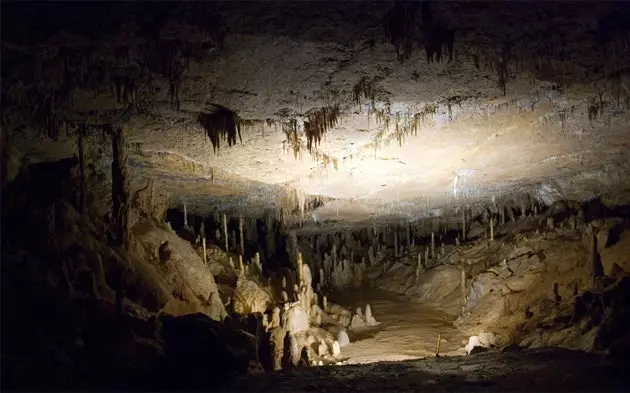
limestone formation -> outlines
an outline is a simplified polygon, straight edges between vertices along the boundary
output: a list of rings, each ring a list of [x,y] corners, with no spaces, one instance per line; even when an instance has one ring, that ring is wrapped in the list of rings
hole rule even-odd
[[[338,342],[337,341],[333,341],[330,349],[330,353],[331,353],[333,357],[338,357],[341,353],[340,346]]]
[[[604,271],[603,266],[600,255],[598,251],[597,233],[592,231],[591,236],[591,240],[589,257],[588,266],[589,270],[589,274],[592,280],[593,285],[597,285],[597,281],[600,277],[604,276]]]
[[[352,317],[349,328],[351,330],[355,330],[363,328],[367,327],[364,318],[360,315],[355,313]],[[341,340],[337,340],[340,341],[340,346],[341,344]]]
[[[336,342],[339,346],[341,348],[349,344],[350,344],[350,340],[346,331],[342,329],[342,330],[339,331]]]
[[[554,282],[552,287],[553,297],[554,302],[557,304],[561,301],[561,298],[558,291],[558,283],[556,282]]]
[[[309,350],[308,347],[302,347],[300,354],[298,366],[301,367],[308,367],[311,365],[310,360]]]
[[[269,294],[261,288],[253,281],[241,277],[237,281],[237,285],[232,296],[232,302],[234,309],[234,311],[240,314],[247,314],[257,312],[264,313],[271,300]]]
[[[365,319],[368,326],[375,326],[379,324],[379,322],[373,317],[370,305],[368,304],[367,304],[365,312]]]
[[[317,346],[317,350],[316,352],[318,356],[322,357],[328,354],[328,347],[325,342],[321,341]]]
[[[309,329],[309,317],[306,311],[298,301],[294,303],[289,303],[285,304],[285,311],[282,316],[282,325],[286,331],[290,332],[293,334],[305,331]]]
[[[270,327],[272,328],[276,328],[281,327],[280,310],[277,306],[273,308],[272,313],[272,318],[270,323]]]

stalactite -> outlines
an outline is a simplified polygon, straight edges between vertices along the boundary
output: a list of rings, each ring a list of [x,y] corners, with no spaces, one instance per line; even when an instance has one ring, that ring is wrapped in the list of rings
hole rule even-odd
[[[353,101],[357,106],[361,107],[362,103],[362,99],[368,100],[371,104],[371,109],[375,103],[377,91],[376,84],[380,78],[376,77],[371,80],[364,76],[360,79],[358,83],[354,85],[353,90]],[[368,122],[369,120],[370,109],[368,112]]]
[[[203,127],[213,146],[213,150],[215,154],[220,147],[221,140],[227,140],[229,147],[236,144],[236,139],[237,135],[242,144],[241,129],[241,121],[235,112],[221,105],[213,104],[212,111],[205,113],[199,113],[197,117],[199,124]]]
[[[307,119],[304,123],[304,130],[307,140],[307,148],[310,153],[313,149],[318,146],[322,138],[326,133],[328,131],[336,126],[340,119],[341,113],[339,106],[332,107],[326,107],[315,110],[307,114]]]
[[[414,37],[415,21],[418,10],[419,2],[414,2],[396,1],[393,6],[389,11],[385,20],[385,26],[387,37],[391,44],[394,45],[399,62],[409,59],[412,53]]]

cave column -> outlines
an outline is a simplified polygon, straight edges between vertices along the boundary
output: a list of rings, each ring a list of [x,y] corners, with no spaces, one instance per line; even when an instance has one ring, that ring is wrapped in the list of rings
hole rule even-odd
[[[398,234],[397,227],[396,230],[394,232],[394,256],[397,257],[398,257]]]
[[[79,189],[80,187],[79,205],[81,214],[85,217],[87,213],[88,208],[87,204],[87,186],[85,168],[85,145],[84,140],[86,128],[84,124],[78,128],[78,142],[79,164]]]
[[[466,298],[467,294],[466,285],[466,272],[463,266],[462,265],[461,276],[461,284],[462,304],[462,314],[464,313],[466,305]]]
[[[242,215],[239,218],[239,231],[240,247],[240,251],[241,255],[245,256],[244,243],[244,228],[243,230],[244,224],[244,219]]]
[[[124,148],[124,138],[122,126],[112,126],[110,135],[112,144],[112,153],[113,157],[112,164],[112,195],[113,209],[112,213],[114,232],[114,244],[125,247],[128,247],[128,201],[127,178],[127,157]]]
[[[465,240],[466,238],[466,214],[465,209],[466,208],[462,209],[462,240]]]
[[[229,250],[228,236],[227,227],[227,219],[226,214],[223,214],[222,220],[223,222],[223,228],[224,236],[225,248],[226,254]]]
[[[184,211],[184,227],[188,227],[187,214],[187,207],[185,201],[183,205]]]

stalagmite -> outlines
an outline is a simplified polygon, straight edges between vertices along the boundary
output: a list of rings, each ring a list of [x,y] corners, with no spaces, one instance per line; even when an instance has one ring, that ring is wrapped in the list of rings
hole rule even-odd
[[[374,326],[379,324],[379,322],[373,317],[370,305],[368,304],[367,304],[365,312],[365,316],[366,322],[368,326]]]
[[[325,296],[323,296],[322,303],[324,312],[325,311],[329,310],[328,309],[327,297]]]
[[[339,342],[335,341],[332,343],[331,352],[333,357],[337,357],[341,354]]]
[[[435,249],[435,237],[433,231],[431,234],[431,258],[434,259],[436,258]]]
[[[184,212],[184,227],[188,227],[187,214],[187,210],[186,203],[183,204]]]
[[[286,289],[287,287],[287,280],[285,276],[282,277],[282,282],[281,284],[283,289]]]
[[[239,269],[243,275],[245,273],[245,269],[243,263],[243,259],[241,255],[239,255]]]
[[[234,269],[235,268],[234,263],[232,258],[230,256],[229,261],[229,266],[232,268],[230,269]]]
[[[240,216],[239,219],[239,233],[240,247],[239,251],[241,255],[244,255],[245,254],[244,245],[244,230],[243,232],[244,221],[243,216]]]
[[[302,254],[298,252],[297,257],[297,269],[298,281],[302,286],[303,276],[303,268],[302,270],[303,263],[302,258]]]
[[[282,301],[286,303],[287,301],[288,303],[288,295],[286,291],[284,289],[281,293]]]
[[[551,217],[547,217],[546,221],[547,227],[549,230],[553,230],[554,228],[554,221],[553,217],[549,216]]]
[[[466,272],[462,267],[461,274],[461,282],[462,302],[462,312],[465,310],[467,293],[466,282]]]
[[[204,264],[205,263],[207,263],[207,254],[206,239],[204,236],[202,239],[203,255]]]
[[[227,252],[229,251],[228,242],[227,223],[227,219],[226,214],[223,214],[223,231],[224,235],[225,251]]]
[[[502,207],[498,210],[500,210],[500,225],[504,225],[505,223],[505,207]]]
[[[271,328],[275,328],[280,327],[281,322],[280,317],[280,308],[276,306],[277,307],[274,307],[272,311]]]
[[[560,303],[561,299],[561,298],[558,291],[558,283],[556,282],[554,282],[552,288],[553,295],[553,299],[556,304]]]
[[[425,249],[425,258],[424,256],[425,262],[425,267],[428,267],[429,265],[429,249],[427,246]]]
[[[266,330],[269,327],[268,314],[263,314],[262,317],[262,325]]]
[[[435,357],[439,357],[440,350],[441,338],[441,333],[438,334],[438,339],[437,344]]]
[[[599,277],[604,276],[604,271],[602,262],[601,257],[598,251],[597,234],[595,230],[591,229],[592,231],[590,235],[591,239],[589,261],[588,265],[590,270],[589,272],[594,286],[597,286]]]
[[[422,254],[420,253],[418,253],[417,259],[417,263],[415,275],[415,279],[416,285],[422,270]]]
[[[445,252],[445,244],[443,243],[441,243],[440,255],[443,256],[444,256]]]
[[[489,221],[490,221],[490,240],[493,241],[494,239],[494,222],[493,224],[494,219],[491,217]]]
[[[337,342],[340,348],[350,344],[350,340],[348,335],[346,331],[343,329],[339,331],[337,338]]]

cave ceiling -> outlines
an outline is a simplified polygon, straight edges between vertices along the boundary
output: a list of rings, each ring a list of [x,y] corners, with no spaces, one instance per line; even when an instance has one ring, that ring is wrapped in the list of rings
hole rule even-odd
[[[299,209],[304,200],[307,219],[349,222],[397,218],[409,220],[447,214],[460,206],[475,206],[529,195],[547,202],[562,198],[583,200],[598,195],[619,202],[629,185],[630,9],[627,2],[381,2],[368,0],[343,2],[247,2],[3,3],[2,44],[3,130],[21,160],[40,161],[76,155],[74,128],[78,124],[120,123],[125,129],[133,182],[154,177],[169,194],[174,208],[185,202],[191,212],[206,213],[219,209],[254,215],[265,209]],[[108,146],[94,130],[92,147],[106,151]],[[321,200],[316,205],[307,203],[316,195]]]

